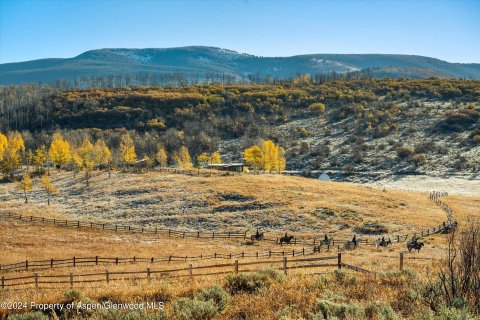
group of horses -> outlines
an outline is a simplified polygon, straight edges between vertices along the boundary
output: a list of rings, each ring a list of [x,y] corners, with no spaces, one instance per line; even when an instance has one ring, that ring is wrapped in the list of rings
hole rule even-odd
[[[424,245],[417,237],[413,237],[410,241],[407,242],[407,248],[410,253],[413,248],[419,252]],[[325,235],[324,239],[320,240],[319,245],[314,246],[314,252],[320,252],[320,248],[323,246],[329,246],[333,244],[333,239]],[[346,241],[344,244],[344,248],[347,250],[353,250],[357,248],[360,244],[360,240],[356,239],[355,235],[352,240]],[[375,245],[377,249],[382,248],[380,247],[386,248],[393,244],[390,238],[386,239],[383,237],[375,241]],[[280,245],[287,244],[291,244],[295,237],[293,236],[289,236],[286,232],[285,235],[279,239]],[[256,234],[250,236],[252,241],[261,241],[265,239],[264,232],[260,232],[257,230]]]

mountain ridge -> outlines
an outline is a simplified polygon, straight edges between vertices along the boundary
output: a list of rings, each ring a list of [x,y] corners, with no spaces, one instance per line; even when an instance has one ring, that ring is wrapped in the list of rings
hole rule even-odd
[[[222,73],[238,79],[245,79],[250,76],[271,77],[281,79],[291,78],[297,74],[313,74],[344,73],[366,69],[373,69],[373,77],[390,77],[427,78],[431,77],[448,78],[467,78],[480,79],[480,64],[470,63],[452,63],[434,58],[415,55],[387,54],[307,54],[284,57],[270,57],[258,56],[215,47],[197,46],[186,46],[188,47],[131,49],[125,48],[109,48],[89,50],[71,58],[51,58],[0,64],[0,84],[4,85],[31,82],[52,82],[62,79],[71,80],[81,77],[104,77],[113,75],[179,73],[189,75],[212,73]]]

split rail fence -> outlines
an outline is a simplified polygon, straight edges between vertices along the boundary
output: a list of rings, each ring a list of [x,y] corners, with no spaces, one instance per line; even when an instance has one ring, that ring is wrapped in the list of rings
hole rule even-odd
[[[190,264],[186,267],[162,270],[157,270],[149,268],[133,271],[109,271],[108,269],[103,272],[56,274],[41,275],[37,273],[30,275],[9,278],[2,276],[0,282],[0,288],[5,289],[16,287],[30,288],[31,287],[39,288],[44,285],[62,285],[79,286],[91,283],[109,283],[115,281],[149,280],[156,279],[165,279],[187,277],[193,278],[203,276],[207,276],[257,271],[259,266],[268,266],[275,269],[282,270],[286,275],[288,270],[297,269],[306,269],[331,267],[342,268],[342,267],[367,274],[374,274],[365,269],[342,262],[342,254],[339,253],[335,256],[288,259],[285,255],[281,260],[266,260],[240,263],[237,259],[232,263],[215,264],[198,266],[194,266]]]
[[[48,218],[35,216],[1,212],[0,218],[19,220],[31,223],[50,225],[75,229],[93,229],[107,231],[135,233],[182,238],[213,239],[245,239],[249,238],[246,232],[230,231],[216,232],[184,231],[155,227],[137,227],[114,224],[91,222],[84,222],[79,220],[75,220]],[[323,240],[323,236],[313,236],[309,237],[300,237],[292,239],[290,244],[317,245],[321,245]],[[445,222],[437,227],[429,228],[418,233],[414,233],[413,236],[426,236],[443,232],[448,228],[449,224]],[[337,239],[330,237],[332,241],[331,245],[336,246],[339,251],[347,248],[348,239]],[[405,242],[410,235],[399,235],[391,236],[393,243]],[[364,239],[357,239],[357,244],[366,244],[375,245],[376,238],[374,239],[362,238]],[[279,243],[280,237],[274,238],[265,238],[259,241],[277,244]]]
[[[91,257],[75,257],[63,259],[26,260],[19,262],[7,264],[0,264],[0,272],[4,273],[18,271],[27,271],[67,267],[88,266],[94,266],[112,264],[117,265],[121,264],[144,263],[165,263],[178,262],[197,261],[217,259],[234,259],[282,257],[287,256],[295,257],[312,255],[319,252],[312,248],[303,248],[291,250],[275,251],[270,250],[261,252],[251,252],[231,253],[227,254],[221,253],[216,253],[204,255],[190,256],[178,256],[172,255],[160,257],[152,257],[148,258],[144,257],[103,257],[99,256]]]

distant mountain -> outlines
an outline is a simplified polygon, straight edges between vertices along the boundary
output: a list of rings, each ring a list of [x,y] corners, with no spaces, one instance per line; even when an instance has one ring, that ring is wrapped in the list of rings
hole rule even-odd
[[[218,73],[229,75],[238,79],[256,75],[263,77],[268,76],[279,78],[287,78],[299,73],[324,74],[335,72],[342,73],[369,68],[375,68],[373,73],[374,77],[398,77],[421,78],[435,77],[450,78],[471,78],[480,79],[480,64],[467,64],[451,63],[433,58],[410,55],[364,54],[314,54],[285,57],[262,57],[239,53],[231,50],[212,47],[193,46],[189,47],[157,49],[102,49],[88,51],[72,58],[60,59],[44,59],[15,63],[0,64],[0,84],[16,84],[26,82],[53,82],[60,79],[71,80],[82,77],[99,77],[115,75],[136,74],[181,73],[192,77],[197,74]]]

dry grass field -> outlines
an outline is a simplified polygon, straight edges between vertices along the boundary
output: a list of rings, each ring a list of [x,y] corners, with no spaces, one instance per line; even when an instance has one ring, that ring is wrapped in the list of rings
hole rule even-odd
[[[142,226],[164,226],[174,229],[187,230],[244,231],[259,228],[268,232],[317,233],[343,233],[350,234],[353,229],[366,222],[379,221],[387,227],[390,234],[415,232],[415,229],[437,225],[445,220],[445,213],[429,200],[425,193],[416,193],[362,186],[357,184],[325,182],[297,177],[270,175],[244,175],[220,177],[202,177],[151,172],[140,174],[114,172],[111,179],[104,173],[94,173],[90,186],[86,188],[82,177],[73,178],[73,173],[53,172],[52,179],[59,192],[49,208],[46,204],[46,194],[40,189],[38,180],[34,181],[34,188],[28,205],[23,204],[22,193],[9,184],[0,185],[1,211],[28,212],[43,216],[54,216],[71,219],[102,221]],[[459,197],[466,200],[465,205],[458,208],[459,213],[480,214],[476,203],[479,197]]]
[[[87,189],[82,178],[73,179],[72,173],[52,172],[52,179],[59,192],[50,206],[46,206],[46,198],[36,179],[28,204],[23,204],[22,193],[12,184],[0,184],[0,211],[76,220],[127,224],[138,226],[162,226],[183,230],[232,230],[253,232],[257,227],[273,236],[282,235],[285,231],[297,235],[322,235],[327,232],[335,237],[348,238],[366,222],[377,222],[388,229],[387,235],[414,233],[439,224],[446,219],[446,213],[423,193],[377,188],[347,183],[325,182],[305,178],[273,175],[240,175],[221,177],[204,177],[154,172],[139,174],[114,172],[109,180],[107,173],[95,172]],[[391,312],[405,318],[417,319],[420,312],[428,313],[428,309],[412,291],[430,282],[445,254],[446,239],[445,235],[431,235],[423,238],[427,246],[419,253],[406,251],[405,243],[394,244],[387,249],[377,250],[373,245],[361,245],[356,251],[342,251],[342,262],[376,272],[375,276],[352,271],[338,273],[334,267],[305,269],[292,269],[283,281],[267,280],[268,287],[252,293],[232,293],[227,307],[203,319],[314,319],[327,308],[321,303],[357,306],[360,311],[350,310],[355,320],[355,312],[376,313],[367,319],[395,319],[379,315]],[[310,253],[313,247],[300,244],[284,246],[267,242],[250,243],[247,239],[213,239],[171,238],[166,236],[85,229],[73,229],[0,218],[0,264],[47,259],[65,259],[75,257],[150,257],[210,255],[214,253],[229,254],[300,250],[304,247]],[[96,301],[136,302],[147,301],[165,301],[169,317],[179,319],[193,318],[179,315],[176,305],[180,299],[189,299],[215,284],[230,289],[224,274],[189,278],[113,281],[108,286],[104,283],[79,285],[83,296]],[[174,267],[197,266],[219,263],[234,263],[234,258],[151,263],[146,261],[116,265],[108,264],[24,270],[0,273],[6,277],[31,276],[33,272],[43,275],[113,271],[161,270]],[[0,301],[34,301],[38,303],[64,302],[68,284],[35,289],[32,284],[23,289],[14,288],[0,292]],[[461,227],[470,215],[480,216],[480,196],[451,195],[442,199],[452,207]],[[265,267],[282,269],[281,257],[261,258],[237,258],[242,263],[272,259]],[[124,316],[113,313],[108,315],[78,314],[77,318],[117,319]],[[334,247],[328,252],[317,253],[312,257],[336,256],[338,248]],[[399,272],[399,252],[404,252],[406,272]],[[328,313],[335,316],[337,308],[329,305]],[[12,313],[2,308],[0,316]],[[139,319],[150,319],[145,315],[137,315]],[[369,235],[357,235],[365,239]]]

